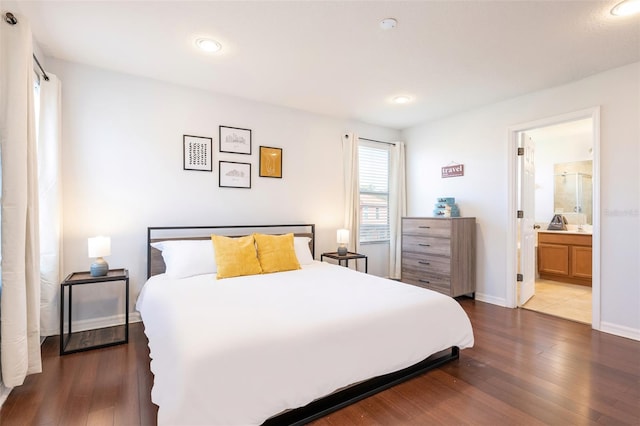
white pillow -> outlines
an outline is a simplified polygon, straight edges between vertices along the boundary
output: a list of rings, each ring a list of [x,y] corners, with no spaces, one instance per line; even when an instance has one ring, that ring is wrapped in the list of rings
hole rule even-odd
[[[313,258],[310,250],[309,243],[311,239],[308,237],[294,237],[294,248],[298,261],[300,265],[305,265],[313,263]]]
[[[211,274],[217,272],[217,268],[214,249],[211,239],[204,240],[170,240],[152,243],[151,246],[161,251],[166,267],[165,273],[170,276],[176,278],[182,278],[204,274]]]

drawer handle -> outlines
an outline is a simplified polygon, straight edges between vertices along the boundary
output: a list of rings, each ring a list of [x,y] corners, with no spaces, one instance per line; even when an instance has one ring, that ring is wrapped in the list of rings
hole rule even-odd
[[[419,279],[419,282],[425,283],[429,284],[430,282],[429,280],[425,280]]]
[[[419,264],[426,265],[430,265],[430,262],[420,261],[418,261]]]
[[[430,229],[430,226],[419,226],[419,228],[426,229]]]
[[[430,247],[430,244],[424,244],[420,243],[417,245],[424,247]]]

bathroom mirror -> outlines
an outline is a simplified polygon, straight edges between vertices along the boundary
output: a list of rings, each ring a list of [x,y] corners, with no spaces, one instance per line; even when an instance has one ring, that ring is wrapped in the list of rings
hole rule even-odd
[[[568,223],[579,225],[592,225],[593,211],[592,165],[592,160],[554,164],[554,213],[561,214],[566,217]]]

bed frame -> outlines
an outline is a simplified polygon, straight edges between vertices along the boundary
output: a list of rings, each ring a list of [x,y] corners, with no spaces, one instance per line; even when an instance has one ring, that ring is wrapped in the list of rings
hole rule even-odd
[[[264,422],[262,426],[281,426],[290,425],[301,426],[318,419],[347,406],[436,368],[448,362],[459,358],[459,350],[456,346],[444,351],[439,352],[420,362],[404,369],[384,375],[376,377],[346,388],[314,401],[305,406],[288,411],[271,418]]]
[[[312,402],[305,406],[289,410],[274,416],[264,422],[262,426],[281,426],[290,425],[301,426],[318,419],[331,413],[431,370],[439,367],[448,362],[459,358],[459,347],[452,347],[432,355],[424,360],[404,369],[384,375],[378,376],[362,382],[344,388]],[[286,224],[285,225],[211,226],[195,226],[151,227],[147,228],[147,278],[164,272],[165,267],[161,252],[150,246],[152,242],[169,240],[200,239],[208,239],[212,233],[230,236],[242,236],[252,232],[278,234],[293,232],[295,236],[303,236],[310,237],[310,247],[312,255],[315,259],[315,224]],[[162,233],[166,236],[157,236]]]

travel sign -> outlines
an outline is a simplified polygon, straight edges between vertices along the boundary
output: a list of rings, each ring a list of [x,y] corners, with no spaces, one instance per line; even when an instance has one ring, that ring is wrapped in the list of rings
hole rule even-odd
[[[462,164],[454,164],[456,165],[451,165],[443,167],[442,166],[441,172],[441,176],[442,178],[446,178],[464,176],[464,165]]]

